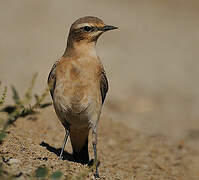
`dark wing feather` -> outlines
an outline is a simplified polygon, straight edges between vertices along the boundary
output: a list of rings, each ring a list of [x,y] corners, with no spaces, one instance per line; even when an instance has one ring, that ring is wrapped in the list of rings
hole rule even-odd
[[[102,104],[103,104],[106,97],[106,95],[108,91],[108,81],[104,70],[103,69],[101,76],[100,87],[102,99]]]
[[[51,69],[51,70],[48,77],[48,81],[47,81],[50,91],[52,99],[53,97],[54,91],[56,83],[56,68],[59,61],[56,61]]]

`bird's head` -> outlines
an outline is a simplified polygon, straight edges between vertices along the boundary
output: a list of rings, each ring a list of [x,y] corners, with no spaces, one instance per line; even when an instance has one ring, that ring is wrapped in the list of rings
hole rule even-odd
[[[105,32],[110,30],[117,29],[117,27],[113,26],[107,25],[100,19],[96,17],[88,16],[80,18],[73,23],[70,29],[68,40],[69,42],[67,43],[81,43],[79,42],[89,43],[93,42],[96,43],[99,36]]]

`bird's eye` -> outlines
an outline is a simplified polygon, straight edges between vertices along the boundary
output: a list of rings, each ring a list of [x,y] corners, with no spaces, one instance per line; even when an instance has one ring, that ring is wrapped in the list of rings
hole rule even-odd
[[[88,26],[86,26],[85,25],[84,30],[88,32],[91,31],[92,28]]]

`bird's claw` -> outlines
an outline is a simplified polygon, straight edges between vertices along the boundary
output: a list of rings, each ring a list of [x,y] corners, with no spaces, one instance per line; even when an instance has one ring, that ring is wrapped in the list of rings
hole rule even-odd
[[[96,178],[100,178],[99,175],[99,173],[95,173],[94,176]]]
[[[88,164],[89,168],[93,170],[91,171],[95,171],[94,175],[95,179],[99,178],[99,175],[98,168],[100,164],[100,161],[99,160],[95,161],[94,159],[91,159]]]
[[[59,156],[59,160],[63,160],[63,156]]]

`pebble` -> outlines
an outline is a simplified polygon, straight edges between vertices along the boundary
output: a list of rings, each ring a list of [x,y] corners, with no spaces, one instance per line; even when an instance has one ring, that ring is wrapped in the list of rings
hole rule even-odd
[[[10,159],[9,162],[10,165],[16,164],[20,163],[20,160],[16,159]]]

